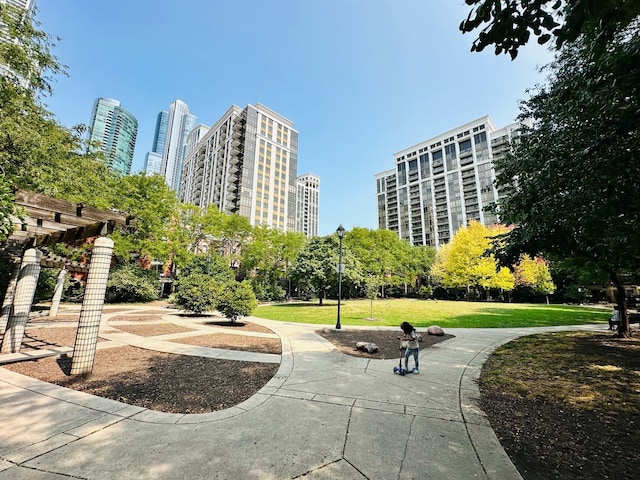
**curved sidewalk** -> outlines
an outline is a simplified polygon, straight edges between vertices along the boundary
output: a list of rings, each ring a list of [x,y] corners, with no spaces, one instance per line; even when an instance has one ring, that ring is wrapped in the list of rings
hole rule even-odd
[[[479,393],[476,382],[483,362],[496,346],[522,335],[569,328],[517,329],[449,329],[454,338],[421,351],[421,374],[401,377],[391,371],[398,360],[372,360],[345,355],[316,333],[317,326],[248,319],[268,327],[281,337],[283,350],[279,371],[272,380],[252,398],[233,408],[207,414],[189,415],[155,412],[51,385],[0,368],[0,437],[0,480],[81,479],[295,479],[517,479],[521,478],[503,450],[482,411],[476,406]],[[150,339],[147,348],[158,347],[159,340]],[[603,329],[590,326],[571,329]]]

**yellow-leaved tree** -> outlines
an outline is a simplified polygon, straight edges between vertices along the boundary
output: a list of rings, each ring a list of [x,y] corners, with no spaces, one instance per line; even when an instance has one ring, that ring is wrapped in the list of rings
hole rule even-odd
[[[491,252],[492,242],[492,237],[507,232],[509,228],[499,225],[487,227],[476,221],[471,221],[468,225],[458,230],[449,243],[440,247],[437,252],[435,262],[431,270],[432,279],[444,288],[465,289],[468,298],[476,296],[487,296],[490,289],[497,289],[501,291],[511,291],[514,286],[514,277],[507,267],[500,267]]]
[[[514,278],[516,287],[520,287],[529,288],[537,293],[545,295],[548,304],[548,295],[555,291],[555,285],[550,274],[548,261],[540,257],[533,258],[527,254],[520,256],[520,260],[514,268]]]

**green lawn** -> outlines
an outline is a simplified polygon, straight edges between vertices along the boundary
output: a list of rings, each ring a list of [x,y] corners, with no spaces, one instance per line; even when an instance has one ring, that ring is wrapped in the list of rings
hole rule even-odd
[[[408,321],[417,327],[427,327],[431,325],[438,325],[444,328],[505,327],[522,327],[606,323],[610,313],[608,309],[557,305],[475,302],[431,301],[408,299],[374,300],[372,311],[370,300],[342,300],[341,305],[341,324],[347,326],[397,326],[404,321]],[[257,317],[290,322],[317,324],[335,324],[337,315],[337,301],[324,301],[324,306],[309,302],[276,304],[259,306],[252,314]],[[376,320],[367,320],[372,316]]]

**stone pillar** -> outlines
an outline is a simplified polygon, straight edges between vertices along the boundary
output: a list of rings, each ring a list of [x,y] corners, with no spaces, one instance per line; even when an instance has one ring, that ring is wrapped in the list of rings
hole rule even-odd
[[[15,296],[15,292],[20,269],[20,259],[16,258],[12,258],[11,263],[11,277],[4,298],[0,315],[0,344],[1,346],[2,339],[7,327],[7,323],[11,313]]]
[[[40,264],[42,253],[37,249],[31,248],[24,253],[21,267],[17,282],[13,304],[13,308],[8,320],[6,330],[3,339],[1,353],[14,353],[20,351],[21,345],[33,300],[40,271]]]
[[[54,294],[52,300],[51,307],[49,311],[49,316],[53,317],[57,316],[60,303],[64,287],[65,280],[67,275],[67,270],[63,268],[59,273],[57,280],[55,289]]]
[[[70,375],[88,375],[92,372],[106,289],[114,242],[110,238],[100,237],[95,241],[92,253],[84,296],[74,348]]]

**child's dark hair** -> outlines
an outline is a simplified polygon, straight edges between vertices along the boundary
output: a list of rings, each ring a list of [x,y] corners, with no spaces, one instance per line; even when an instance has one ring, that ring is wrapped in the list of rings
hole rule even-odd
[[[400,327],[403,331],[404,333],[408,335],[415,330],[413,326],[408,322],[407,323],[406,321],[402,323]]]

